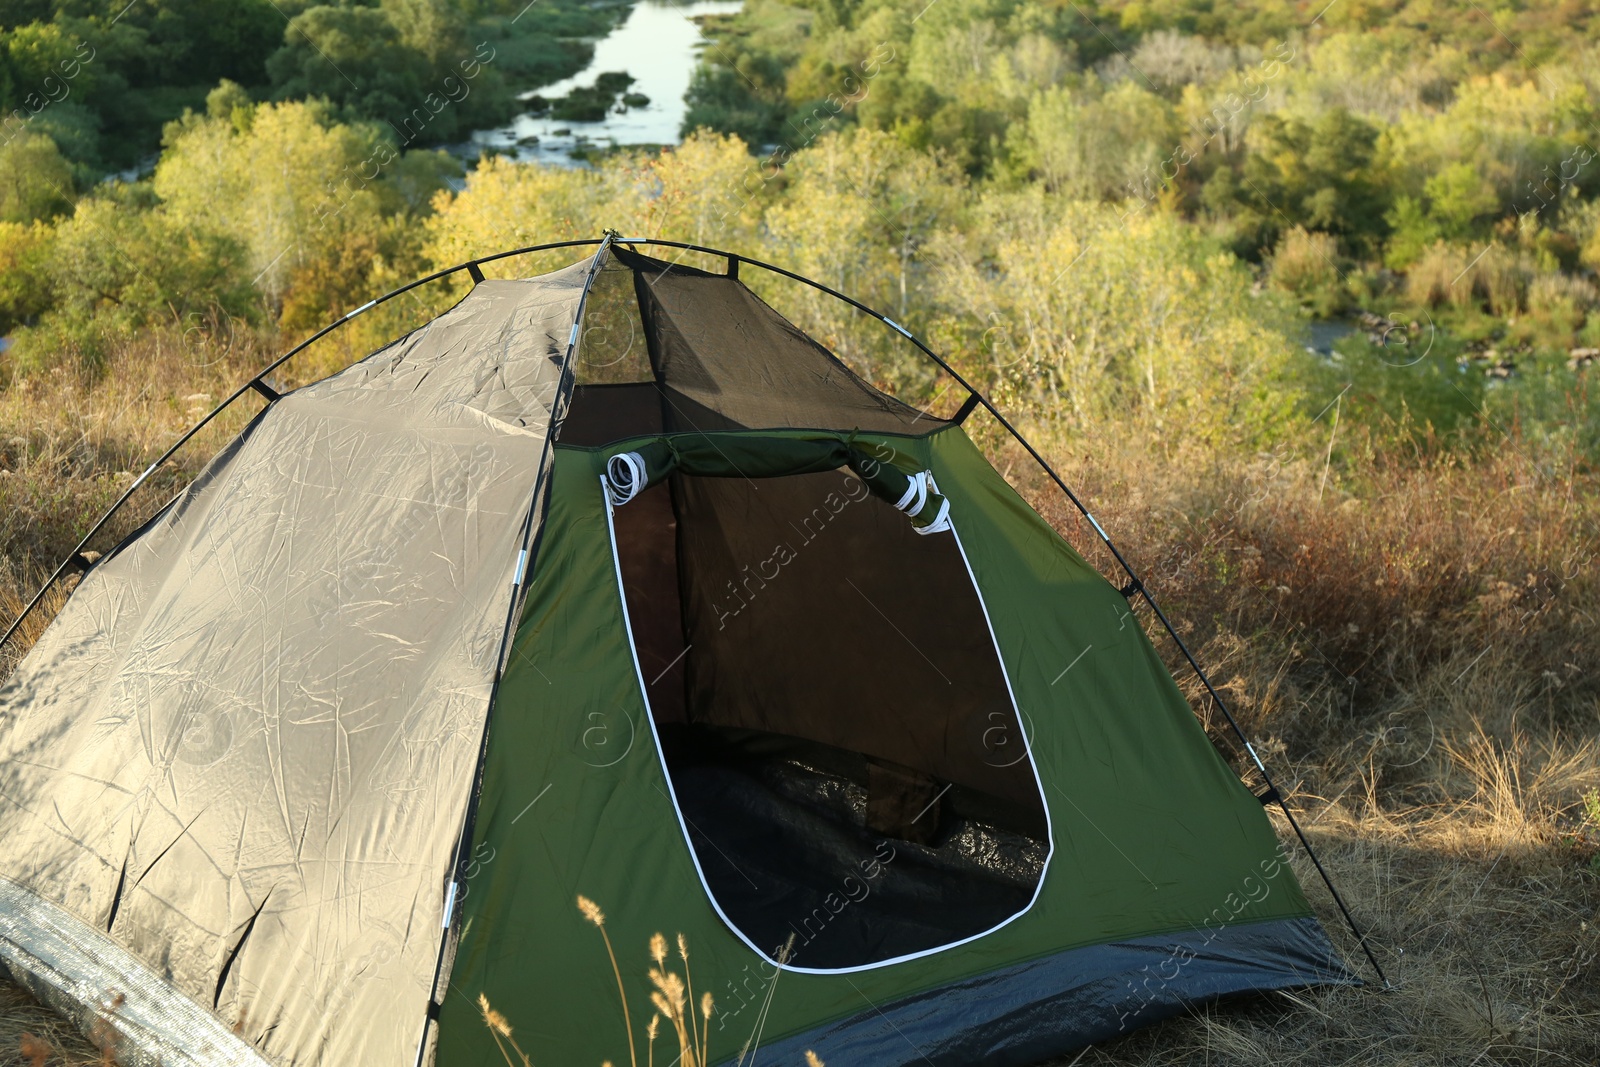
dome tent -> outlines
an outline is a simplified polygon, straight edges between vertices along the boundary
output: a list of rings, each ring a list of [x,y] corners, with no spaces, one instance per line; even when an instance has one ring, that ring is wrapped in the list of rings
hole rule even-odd
[[[1253,794],[1220,758],[1139,625],[1128,617],[1136,596],[1166,621],[1134,576],[1119,591],[1027,506],[968,440],[961,422],[985,400],[974,389],[950,419],[912,408],[871,386],[745,287],[732,254],[725,274],[667,262],[609,234],[588,259],[535,279],[485,280],[477,262],[460,266],[477,284],[447,313],[337,374],[280,396],[264,372],[248,383],[268,404],[174,501],[100,560],[74,553],[81,583],[0,693],[0,957],[20,980],[79,1019],[113,1027],[132,1062],[304,1065],[503,1063],[503,1034],[484,1024],[491,1004],[537,1063],[644,1062],[652,967],[686,972],[695,1063],[734,1063],[755,1042],[766,1062],[877,1064],[1032,1063],[1228,993],[1355,981],[1310,910],[1262,809],[1277,793]],[[653,936],[681,934],[693,961],[661,956]]]

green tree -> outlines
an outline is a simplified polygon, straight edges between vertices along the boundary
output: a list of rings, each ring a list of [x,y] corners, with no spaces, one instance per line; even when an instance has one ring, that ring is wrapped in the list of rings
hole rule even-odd
[[[49,272],[58,289],[57,305],[62,313],[81,317],[104,316],[124,326],[139,326],[165,321],[176,326],[192,312],[216,309],[233,316],[251,316],[257,296],[250,283],[244,247],[226,235],[182,219],[161,208],[143,208],[135,195],[95,196],[80,202],[72,217],[60,224],[50,258]]]
[[[49,366],[72,354],[90,369],[98,365],[114,340],[151,326],[181,327],[196,316],[256,319],[259,300],[253,288],[242,246],[209,228],[180,221],[154,203],[147,187],[119,186],[80,201],[71,217],[63,220],[51,234],[29,234],[33,267],[42,262],[49,300],[20,288],[12,278],[0,284],[0,299],[14,299],[11,311],[38,315],[38,322],[17,332],[15,357],[22,366]]]
[[[468,45],[460,18],[434,0],[389,0],[380,7],[310,7],[290,21],[282,47],[267,61],[276,100],[319,98],[333,102],[346,120],[372,120],[388,124],[402,145],[444,143],[475,127],[503,121],[513,112],[513,102],[498,71],[493,68],[494,49],[486,44]]]
[[[1443,236],[1442,229],[1417,198],[1402,195],[1398,197],[1387,218],[1392,233],[1385,247],[1384,261],[1391,269],[1402,270],[1416,261]]]
[[[48,275],[48,264],[53,250],[54,232],[50,226],[38,221],[32,223],[0,222],[0,335],[8,334],[13,330],[34,320],[53,306],[54,294]]]
[[[1183,157],[1175,155],[1179,137],[1171,107],[1161,98],[1130,81],[1117,84],[1098,96],[1057,87],[1033,97],[1025,124],[1012,127],[1010,150],[1049,189],[1071,197],[1096,199],[1153,198],[1167,181],[1179,174]]]
[[[1339,235],[1353,252],[1363,255],[1375,249],[1387,232],[1391,190],[1379,166],[1376,149],[1378,130],[1373,124],[1343,108],[1332,108],[1309,119],[1268,113],[1253,122],[1246,136],[1247,151],[1234,194],[1262,223],[1262,238],[1273,243],[1282,227],[1298,225]]]
[[[16,27],[0,37],[13,84],[12,106],[25,103],[31,112],[64,99],[74,91],[81,95],[89,91],[97,77],[92,58],[96,51],[70,23],[36,22]]]
[[[7,141],[0,142],[0,222],[24,222],[56,216],[70,210],[74,191],[72,167],[61,155],[54,141],[41,133],[26,130]]]
[[[288,25],[282,48],[267,61],[276,99],[284,100],[318,97],[334,102],[350,116],[377,117],[396,122],[421,102],[428,90],[430,64],[427,56],[406,44],[386,12],[378,8],[314,6],[295,16]]]
[[[1428,214],[1446,237],[1460,239],[1472,234],[1485,222],[1498,213],[1501,206],[1500,199],[1493,185],[1482,176],[1472,163],[1458,162],[1445,167],[1426,181],[1424,191],[1429,203]]]
[[[0,0],[0,30],[8,29],[38,21],[48,21],[56,5],[55,0]]]

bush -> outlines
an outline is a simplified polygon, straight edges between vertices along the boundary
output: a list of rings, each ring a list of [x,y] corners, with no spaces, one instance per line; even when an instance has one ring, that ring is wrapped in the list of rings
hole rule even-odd
[[[0,140],[0,222],[26,222],[54,217],[70,211],[73,198],[74,182],[72,167],[61,155],[54,141],[49,137],[31,130],[25,130],[8,140]]]
[[[939,281],[941,302],[964,321],[958,348],[969,353],[967,368],[1009,403],[1078,437],[1113,440],[1138,425],[1178,447],[1257,449],[1298,431],[1294,412],[1301,394],[1295,337],[1300,327],[1289,304],[1271,291],[1255,294],[1250,269],[1174,216],[1077,203],[1060,205],[1033,194],[984,200],[975,228],[983,243],[944,243]]]
[[[1426,251],[1411,268],[1406,277],[1406,296],[1412,304],[1434,308],[1447,306],[1461,309],[1482,308],[1498,316],[1515,315],[1522,303],[1522,296],[1530,271],[1516,254],[1495,243],[1475,253],[1467,248],[1438,242]]]
[[[258,305],[242,246],[225,235],[175,218],[167,210],[142,204],[139,189],[80,201],[74,215],[55,230],[41,258],[54,293],[53,305],[36,326],[21,331],[16,341],[15,364],[25,369],[42,367],[66,356],[92,368],[99,365],[110,345],[143,327],[162,324],[181,330],[195,316],[257,317]]]
[[[54,248],[54,231],[50,226],[37,221],[32,223],[0,222],[0,335],[6,335],[19,326],[31,322],[53,305],[54,295],[46,270]]]
[[[1337,239],[1325,233],[1308,233],[1303,227],[1295,227],[1283,234],[1267,265],[1267,276],[1273,285],[1293,294],[1303,307],[1319,318],[1331,318],[1348,309],[1350,296],[1341,271]]]

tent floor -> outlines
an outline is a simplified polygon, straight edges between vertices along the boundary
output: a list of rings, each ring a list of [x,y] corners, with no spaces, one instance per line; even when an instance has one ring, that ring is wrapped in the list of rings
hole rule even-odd
[[[890,837],[868,826],[870,770],[866,756],[777,735],[738,730],[666,724],[658,727],[678,800],[706,883],[724,914],[750,941],[772,957],[793,936],[790,963],[803,967],[831,969],[861,966],[943,946],[986,931],[1027,907],[1041,875],[1049,844],[1042,817],[1015,805],[956,785],[943,788],[926,821],[933,827],[926,844]]]

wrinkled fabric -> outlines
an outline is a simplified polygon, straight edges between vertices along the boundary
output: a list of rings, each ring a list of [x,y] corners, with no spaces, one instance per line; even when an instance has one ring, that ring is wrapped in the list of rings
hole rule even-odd
[[[449,313],[352,367],[273,402],[155,521],[91,570],[0,695],[0,877],[99,931],[278,1065],[411,1065],[422,1034],[440,942],[446,884],[473,779],[526,516],[546,478],[547,440],[588,262],[534,280],[484,282]],[[25,945],[29,935],[12,924],[3,936]]]

